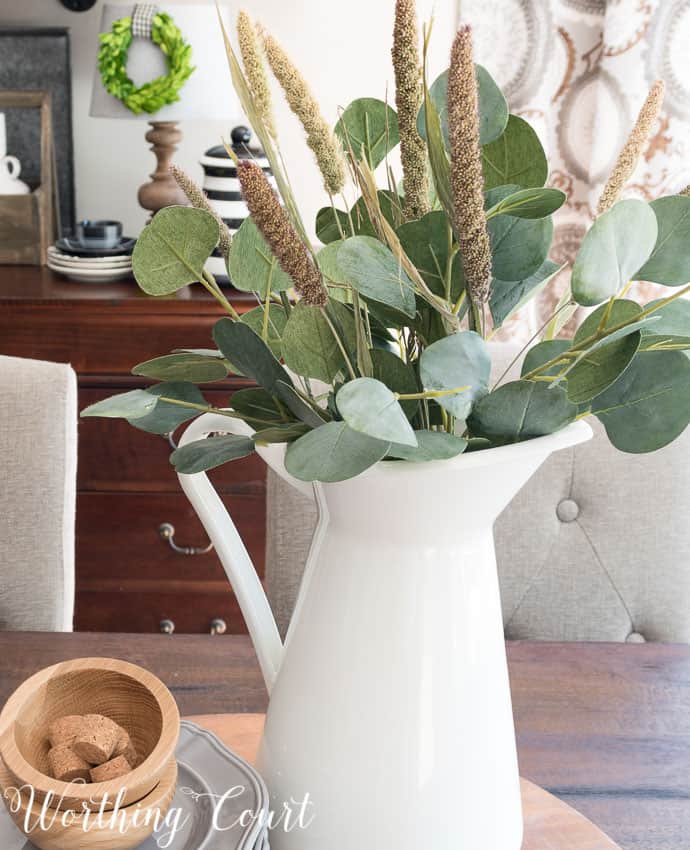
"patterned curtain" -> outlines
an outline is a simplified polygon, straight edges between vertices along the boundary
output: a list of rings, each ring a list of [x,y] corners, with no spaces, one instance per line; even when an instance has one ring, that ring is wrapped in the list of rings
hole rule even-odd
[[[571,263],[592,218],[598,196],[653,81],[661,77],[667,85],[664,108],[648,148],[626,190],[626,196],[649,199],[679,191],[690,183],[690,0],[461,0],[461,18],[474,25],[477,61],[486,66],[507,94],[511,110],[531,121],[544,143],[550,163],[550,184],[565,191],[569,200],[556,215],[552,260]],[[566,272],[500,334],[526,341],[551,314],[567,281]],[[631,296],[643,302],[656,296],[654,284],[639,284]]]

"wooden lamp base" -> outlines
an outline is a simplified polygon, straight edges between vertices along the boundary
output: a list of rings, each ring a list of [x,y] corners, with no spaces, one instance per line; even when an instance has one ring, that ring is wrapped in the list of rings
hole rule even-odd
[[[175,204],[188,205],[187,198],[177,184],[169,171],[173,156],[182,137],[182,133],[178,126],[178,122],[170,121],[156,121],[150,122],[150,127],[145,136],[146,140],[151,143],[151,149],[156,158],[156,170],[150,175],[151,181],[144,184],[138,189],[138,200],[140,205],[151,212],[151,217],[162,208]]]

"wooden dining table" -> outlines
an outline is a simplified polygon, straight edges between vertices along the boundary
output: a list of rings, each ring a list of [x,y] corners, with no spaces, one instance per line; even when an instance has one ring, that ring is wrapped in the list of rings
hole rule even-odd
[[[509,642],[507,648],[522,776],[553,793],[595,823],[624,850],[690,850],[690,647],[679,645]],[[27,676],[50,664],[82,656],[118,657],[145,666],[161,678],[172,691],[183,715],[254,714],[265,711],[267,696],[249,639],[243,636],[111,634],[79,633],[68,634],[0,632],[0,705]]]

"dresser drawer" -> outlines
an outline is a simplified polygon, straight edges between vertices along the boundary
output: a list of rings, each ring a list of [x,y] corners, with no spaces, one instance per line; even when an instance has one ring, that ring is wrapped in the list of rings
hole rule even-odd
[[[79,437],[78,489],[84,492],[180,492],[180,484],[169,459],[172,448],[166,437],[140,431],[124,420],[101,418],[86,418],[79,421]],[[263,462],[256,454],[230,462],[210,472],[210,478],[218,491],[251,497],[264,493],[266,470]],[[83,389],[79,391],[79,410],[116,393],[127,391],[128,387]],[[231,388],[205,390],[204,395],[212,406],[227,407],[231,394]],[[184,425],[175,433],[177,438],[184,430]]]

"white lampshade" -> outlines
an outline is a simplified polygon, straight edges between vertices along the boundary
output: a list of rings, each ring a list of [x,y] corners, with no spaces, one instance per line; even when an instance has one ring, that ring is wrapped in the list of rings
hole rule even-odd
[[[242,121],[242,112],[231,82],[226,55],[215,3],[196,4],[156,3],[160,11],[169,14],[192,48],[192,63],[196,68],[180,91],[180,100],[153,113],[134,114],[118,99],[105,91],[97,66],[94,75],[90,115],[96,117],[165,121],[210,120],[224,121],[229,125]],[[127,66],[128,76],[138,85],[167,73],[165,58],[159,48],[150,40],[134,37],[130,48]],[[108,32],[116,19],[133,14],[135,4],[106,4],[103,9],[101,32]],[[232,26],[228,7],[221,7],[221,14],[229,32]]]

